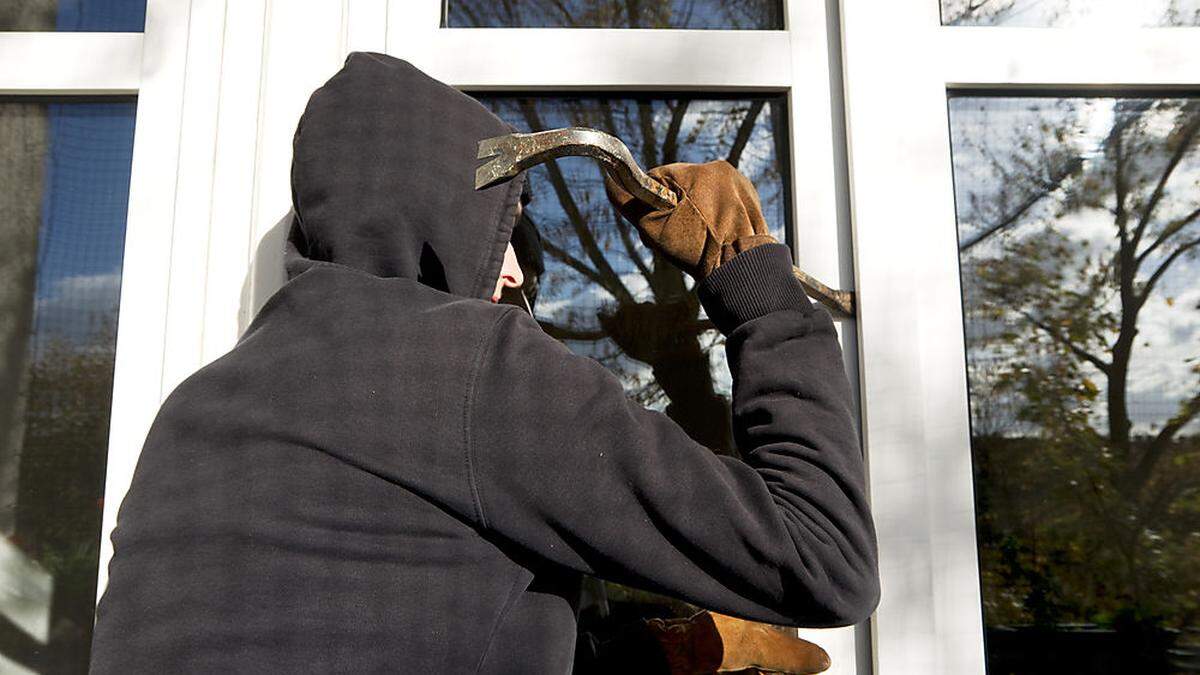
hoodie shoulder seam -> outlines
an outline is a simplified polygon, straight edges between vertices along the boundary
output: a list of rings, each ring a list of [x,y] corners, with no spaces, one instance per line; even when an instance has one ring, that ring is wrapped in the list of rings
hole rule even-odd
[[[463,403],[463,444],[464,460],[470,493],[477,522],[484,530],[489,528],[478,479],[476,473],[476,464],[472,433],[472,416],[480,372],[487,356],[492,352],[498,327],[503,320],[518,310],[507,308],[496,317],[487,331],[483,333],[476,349],[476,357],[468,377]]]

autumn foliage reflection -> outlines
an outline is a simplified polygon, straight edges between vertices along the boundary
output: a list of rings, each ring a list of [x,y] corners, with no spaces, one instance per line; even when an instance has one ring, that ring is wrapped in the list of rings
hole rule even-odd
[[[1166,672],[1199,664],[1200,560],[1200,263],[1200,99],[1014,99],[958,98],[951,105],[968,354],[980,556],[986,622],[990,629],[1020,627],[1063,632],[1089,626],[1113,632],[1112,644],[1094,651],[1115,668],[1136,667],[1136,672]],[[995,639],[990,649],[997,672],[1010,672],[996,648],[1007,639]],[[1074,672],[1092,672],[1077,660]]]

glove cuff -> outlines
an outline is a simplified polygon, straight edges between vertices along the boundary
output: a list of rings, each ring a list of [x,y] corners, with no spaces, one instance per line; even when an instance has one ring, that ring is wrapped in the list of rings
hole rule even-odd
[[[782,243],[761,243],[739,253],[698,283],[698,295],[708,315],[725,335],[744,323],[776,311],[791,310],[810,315],[815,308],[794,275],[790,249]]]
[[[659,644],[672,674],[714,673],[721,665],[724,658],[724,650],[721,637],[711,616],[704,610],[684,619],[651,619],[643,621],[647,630]]]
[[[761,245],[773,243],[779,243],[771,234],[756,234],[741,237],[724,244],[721,251],[720,264],[728,263],[733,257],[739,254]]]

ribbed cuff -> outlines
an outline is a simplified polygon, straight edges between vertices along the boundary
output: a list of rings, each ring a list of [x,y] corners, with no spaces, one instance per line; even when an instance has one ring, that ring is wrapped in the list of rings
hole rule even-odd
[[[792,310],[807,314],[814,310],[814,306],[793,274],[790,248],[779,243],[760,245],[740,253],[719,267],[699,283],[698,295],[708,315],[722,332],[728,334],[743,323],[776,311]]]

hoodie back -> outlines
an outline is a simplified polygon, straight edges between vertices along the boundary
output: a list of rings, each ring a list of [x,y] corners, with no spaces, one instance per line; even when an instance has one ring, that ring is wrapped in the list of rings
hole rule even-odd
[[[292,176],[294,219],[287,251],[288,281],[265,305],[233,349],[180,384],[165,401],[148,435],[114,531],[109,584],[98,606],[92,672],[273,672],[568,673],[572,668],[579,575],[586,573],[678,597],[727,613],[778,623],[837,626],[864,618],[877,598],[874,539],[862,489],[862,467],[839,348],[827,313],[812,306],[791,276],[788,248],[777,244],[741,254],[701,285],[701,299],[728,339],[735,380],[734,418],[748,463],[710,453],[664,416],[627,402],[619,381],[590,359],[574,356],[517,309],[488,302],[515,219],[522,180],[478,192],[472,189],[478,140],[513,130],[475,101],[393,57],[355,52],[338,74],[313,94],[296,131]]]

